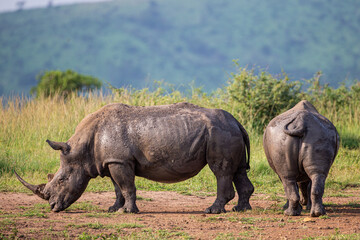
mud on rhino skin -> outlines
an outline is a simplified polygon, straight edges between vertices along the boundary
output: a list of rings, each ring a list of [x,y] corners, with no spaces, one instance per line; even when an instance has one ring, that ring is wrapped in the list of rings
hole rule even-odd
[[[90,179],[98,176],[111,178],[115,188],[116,202],[108,209],[111,212],[120,210],[124,212],[137,213],[136,199],[135,176],[143,177],[151,180],[168,183],[183,181],[196,175],[207,163],[217,179],[217,197],[213,205],[206,209],[206,213],[218,213],[225,212],[224,205],[236,196],[232,183],[234,183],[239,197],[238,203],[232,210],[237,211],[251,209],[249,198],[255,189],[247,176],[247,171],[250,167],[249,163],[250,155],[250,146],[248,134],[241,124],[228,112],[218,109],[208,109],[187,103],[180,103],[160,106],[142,107],[129,106],[124,104],[114,103],[105,106],[84,118],[77,127],[73,136],[66,142],[56,142],[47,140],[48,144],[55,150],[60,150],[60,167],[56,173],[48,175],[48,183],[39,185],[33,185],[26,182],[16,174],[19,180],[28,188],[43,199],[48,200],[52,210],[56,212],[64,210],[79,198],[86,188]]]
[[[286,196],[288,200],[284,207],[286,215],[300,215],[302,210],[302,205],[306,206],[312,217],[316,217],[326,214],[325,209],[322,203],[322,198],[324,191],[325,181],[331,166],[337,154],[339,146],[339,136],[337,131],[333,124],[323,116],[319,114],[315,108],[310,102],[303,100],[291,109],[272,119],[265,130],[263,138],[263,145],[267,159],[272,169],[276,172],[283,184]],[[300,188],[301,196],[298,193]]]

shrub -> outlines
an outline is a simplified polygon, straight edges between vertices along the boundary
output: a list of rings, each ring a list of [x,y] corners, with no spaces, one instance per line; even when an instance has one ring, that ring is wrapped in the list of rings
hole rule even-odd
[[[321,72],[317,72],[312,79],[307,81],[310,85],[307,90],[308,101],[315,102],[322,108],[331,107],[335,107],[335,110],[338,111],[342,108],[352,103],[360,101],[360,82],[354,82],[350,87],[346,87],[344,83],[341,84],[339,88],[335,89],[331,87],[327,84],[321,84],[320,81],[322,74]]]
[[[38,81],[38,85],[32,88],[30,92],[32,95],[49,97],[55,94],[59,94],[66,97],[72,92],[81,91],[86,91],[93,90],[102,86],[102,82],[92,76],[88,76],[77,73],[71,70],[68,70],[64,72],[58,70],[54,71],[46,71],[37,77]]]
[[[241,123],[255,129],[260,132],[261,132],[266,125],[273,118],[284,111],[292,107],[301,100],[301,84],[295,81],[291,82],[285,73],[277,77],[275,77],[269,73],[264,71],[259,71],[259,74],[255,74],[255,69],[249,70],[245,68],[239,68],[239,73],[232,73],[232,79],[230,79],[226,88],[229,99],[229,103],[232,104],[235,114],[237,111]]]

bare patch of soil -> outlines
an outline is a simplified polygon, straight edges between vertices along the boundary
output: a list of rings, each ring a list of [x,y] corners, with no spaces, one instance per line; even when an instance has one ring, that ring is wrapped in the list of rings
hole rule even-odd
[[[169,238],[218,239],[297,239],[301,238],[340,235],[360,236],[360,188],[346,190],[344,197],[325,197],[324,201],[328,216],[310,219],[308,211],[303,211],[301,216],[284,216],[281,206],[286,202],[273,200],[268,194],[254,194],[250,200],[253,210],[239,213],[230,212],[236,200],[231,201],[226,207],[229,212],[217,215],[204,214],[204,210],[214,202],[216,196],[191,196],[183,195],[173,192],[161,192],[139,191],[137,205],[140,210],[140,214],[124,214],[118,213],[108,214],[107,209],[115,201],[113,192],[85,193],[69,210],[58,213],[51,212],[47,203],[36,196],[22,193],[0,193],[0,238],[13,238],[38,239],[49,238],[54,239],[95,238],[99,237],[108,238],[128,237],[148,239]]]

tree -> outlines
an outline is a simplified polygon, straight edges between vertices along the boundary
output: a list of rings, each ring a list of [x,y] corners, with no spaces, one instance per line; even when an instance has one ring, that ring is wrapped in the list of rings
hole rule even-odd
[[[24,10],[23,9],[26,2],[24,1],[18,1],[19,2],[16,2],[17,7],[18,5],[18,11]]]
[[[66,97],[72,92],[87,91],[97,89],[102,86],[102,82],[95,77],[83,75],[75,72],[71,70],[66,70],[65,72],[58,70],[54,71],[47,71],[37,76],[38,83],[36,87],[31,88],[30,93],[31,95],[50,97],[56,94],[60,94]]]

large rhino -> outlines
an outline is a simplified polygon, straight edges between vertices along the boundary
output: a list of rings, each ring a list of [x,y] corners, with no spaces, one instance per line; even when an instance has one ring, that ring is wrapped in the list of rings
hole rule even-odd
[[[250,146],[247,132],[233,116],[224,110],[203,108],[187,103],[180,103],[170,105],[146,107],[136,107],[123,104],[109,104],[84,118],[77,127],[73,136],[66,143],[46,140],[52,148],[61,151],[60,157],[61,161],[60,167],[56,174],[48,176],[48,183],[37,185],[28,184],[16,174],[19,180],[28,188],[42,198],[49,201],[52,210],[56,212],[66,209],[81,196],[91,178],[109,176],[115,186],[116,200],[114,205],[109,208],[110,213],[120,209],[124,212],[135,213],[139,211],[136,205],[136,190],[134,182],[135,176],[139,176],[152,180],[167,183],[175,183],[195,176],[207,163],[217,179],[217,197],[213,205],[206,209],[206,213],[218,213],[225,212],[224,205],[236,196],[232,183],[234,183],[239,196],[238,203],[232,210],[237,211],[251,209],[249,198],[255,189],[246,174],[249,168]]]
[[[322,203],[322,199],[326,177],[338,151],[339,145],[339,136],[336,129],[332,123],[318,112],[310,102],[303,100],[289,110],[272,119],[266,128],[263,138],[263,145],[267,159],[271,167],[278,175],[284,187],[285,193],[287,198],[287,202],[284,207],[286,215],[300,215],[302,210],[301,204],[306,206],[313,218],[325,214],[325,210]],[[299,188],[302,194],[301,200],[299,194]]]

